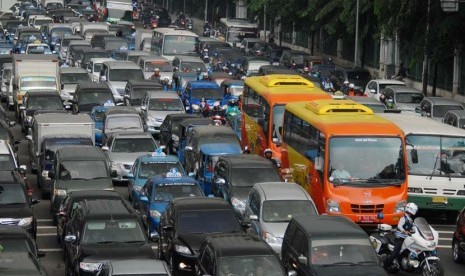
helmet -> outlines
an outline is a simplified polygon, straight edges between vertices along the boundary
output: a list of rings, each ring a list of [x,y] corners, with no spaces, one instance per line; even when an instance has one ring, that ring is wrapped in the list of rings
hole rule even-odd
[[[272,154],[272,153],[271,149],[268,148],[264,150],[264,155],[271,154]]]
[[[418,206],[415,203],[411,202],[407,204],[405,208],[405,212],[407,212],[414,216],[414,214],[415,216],[418,210]]]
[[[304,72],[308,72],[309,70],[309,68],[308,67],[304,67]]]
[[[348,85],[349,83],[349,81],[347,80],[342,83]]]
[[[202,73],[202,69],[201,68],[197,68],[196,71],[200,73],[201,71]]]
[[[350,83],[349,85],[349,89],[350,87],[351,89],[355,88],[355,87],[353,83]]]
[[[159,72],[161,70],[159,68],[155,68],[154,70],[155,72]]]

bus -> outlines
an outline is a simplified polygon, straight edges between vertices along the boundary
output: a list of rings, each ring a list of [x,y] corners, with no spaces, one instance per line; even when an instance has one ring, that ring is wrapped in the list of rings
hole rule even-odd
[[[283,117],[285,104],[297,101],[308,101],[316,99],[331,99],[330,95],[314,85],[312,82],[298,75],[284,75],[277,74],[273,75],[249,77],[245,79],[242,99],[241,142],[243,148],[252,153],[264,156],[264,150],[268,148],[272,150],[274,160],[279,164],[281,161],[281,151],[280,147],[282,140],[281,136],[283,124]]]
[[[421,210],[439,210],[444,211],[449,219],[455,220],[458,212],[465,206],[465,130],[458,128],[424,117],[412,115],[394,114],[389,113],[380,115],[388,119],[401,128],[405,134],[407,149],[408,164],[409,168],[408,173],[408,195],[409,201],[415,202]],[[413,149],[414,154],[411,153]]]
[[[258,24],[249,22],[247,19],[241,19],[221,18],[219,25],[218,32],[215,36],[218,38],[221,36],[224,41],[234,47],[239,47],[241,42],[243,38],[259,38],[259,33]]]
[[[286,104],[284,115],[282,166],[290,171],[293,181],[297,182],[308,191],[315,203],[320,214],[343,215],[362,226],[373,227],[380,223],[395,225],[404,214],[404,208],[407,202],[407,162],[405,156],[405,141],[403,131],[390,121],[375,114],[370,108],[350,100],[316,100],[309,102],[300,102]]]
[[[99,13],[101,17],[103,22],[115,23],[119,21],[126,21],[133,22],[133,9],[132,0],[95,0],[95,7]]]
[[[151,52],[155,54],[155,55],[159,55],[167,59],[171,62],[175,56],[184,55],[197,56],[196,50],[199,44],[199,40],[198,35],[192,32],[186,30],[182,30],[171,28],[155,28],[153,32],[151,47]]]

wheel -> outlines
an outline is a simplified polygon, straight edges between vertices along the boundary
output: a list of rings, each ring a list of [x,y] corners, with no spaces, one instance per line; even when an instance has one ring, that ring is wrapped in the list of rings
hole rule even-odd
[[[444,274],[444,269],[440,262],[435,260],[427,262],[429,263],[430,270],[426,263],[426,261],[422,268],[422,275],[425,276],[443,276]]]
[[[455,263],[463,263],[464,261],[463,256],[462,256],[460,251],[459,242],[457,240],[453,240],[452,249],[452,256]]]

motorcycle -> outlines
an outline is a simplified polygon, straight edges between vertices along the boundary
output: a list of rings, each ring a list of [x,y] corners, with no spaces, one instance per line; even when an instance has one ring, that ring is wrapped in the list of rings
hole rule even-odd
[[[211,31],[210,27],[204,27],[203,34],[204,37],[210,37],[211,35]]]
[[[444,276],[444,269],[437,254],[436,247],[438,243],[438,232],[432,228],[424,218],[418,216],[414,221],[410,235],[405,238],[400,252],[389,269],[389,272],[395,273],[401,270],[410,273],[420,273],[425,276]],[[385,262],[394,249],[395,234],[394,234],[391,226],[386,224],[380,224],[378,227],[378,232],[373,233],[369,238],[379,258]]]

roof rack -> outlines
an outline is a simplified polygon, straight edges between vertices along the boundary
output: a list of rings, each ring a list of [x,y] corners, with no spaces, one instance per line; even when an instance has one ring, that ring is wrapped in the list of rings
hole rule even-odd
[[[336,100],[315,100],[306,104],[306,108],[314,113],[318,115],[329,115],[339,113],[337,114],[344,113],[354,113],[366,115],[372,115],[374,114],[373,110],[363,105],[351,100],[345,100],[340,99]]]

